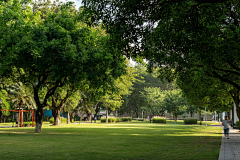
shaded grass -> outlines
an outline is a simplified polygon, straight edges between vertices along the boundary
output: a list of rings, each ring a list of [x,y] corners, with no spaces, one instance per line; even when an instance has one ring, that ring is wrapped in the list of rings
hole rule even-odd
[[[151,159],[165,159],[169,160],[174,159],[200,159],[217,159],[218,157],[221,140],[221,136],[222,128],[218,127],[183,125],[146,123],[131,122],[127,123],[122,123],[104,124],[98,123],[73,124],[58,126],[43,125],[42,133],[34,133],[34,128],[3,128],[0,129],[0,138],[1,146],[0,151],[1,159],[68,159]]]

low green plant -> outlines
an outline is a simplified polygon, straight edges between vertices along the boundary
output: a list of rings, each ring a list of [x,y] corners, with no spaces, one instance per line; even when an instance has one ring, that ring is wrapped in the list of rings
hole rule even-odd
[[[117,119],[112,117],[109,117],[108,119],[108,123],[112,123],[116,122]],[[101,123],[106,123],[106,118],[101,118]]]
[[[239,130],[240,128],[240,122],[238,121],[236,121],[235,125]]]
[[[153,123],[166,123],[166,119],[156,118],[154,118],[152,119]]]
[[[184,124],[197,124],[197,119],[184,119]]]
[[[8,117],[7,120],[7,122],[13,122],[13,118],[12,117]]]
[[[28,122],[23,122],[23,126],[30,126],[28,125],[32,126],[32,121]],[[34,124],[35,126],[35,122],[34,120]]]
[[[60,122],[63,123],[67,123],[67,118],[61,117],[60,117]]]
[[[122,120],[122,118],[116,118],[116,122],[121,122]]]
[[[67,118],[61,117],[60,118],[60,122],[63,123],[67,123]],[[54,117],[51,117],[49,120],[50,123],[54,123]]]
[[[54,117],[51,117],[49,120],[50,123],[54,123]]]
[[[138,121],[144,121],[144,119],[138,119]]]
[[[123,117],[122,120],[122,122],[131,121],[132,121],[132,118],[130,117]]]
[[[101,123],[105,123],[106,122],[106,118],[101,118]]]

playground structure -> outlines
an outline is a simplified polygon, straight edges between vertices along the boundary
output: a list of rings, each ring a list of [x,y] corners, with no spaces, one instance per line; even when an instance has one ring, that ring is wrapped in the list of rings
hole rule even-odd
[[[23,128],[23,112],[27,112],[31,111],[32,113],[32,126],[36,126],[34,124],[35,119],[34,118],[34,110],[20,110],[22,109],[15,110],[1,109],[0,110],[1,111],[10,111],[19,113],[18,117],[20,115],[21,128],[22,126]]]

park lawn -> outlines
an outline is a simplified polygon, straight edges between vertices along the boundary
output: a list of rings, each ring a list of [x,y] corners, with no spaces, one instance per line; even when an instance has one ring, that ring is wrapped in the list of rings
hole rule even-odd
[[[36,160],[49,159],[53,160],[68,159],[105,159],[103,160],[110,159],[130,159],[134,160],[141,159],[151,160],[156,159],[163,159],[167,160],[176,159],[186,160],[199,159],[199,160],[206,159],[213,160],[218,158],[220,148],[222,128],[218,127],[214,127],[194,125],[186,125],[164,124],[126,122],[128,123],[120,123],[105,124],[99,123],[72,124],[59,126],[44,125],[41,133],[34,133],[34,128],[27,127],[25,128],[0,128],[0,140],[1,144],[0,153],[0,159],[25,159],[23,160],[32,159]]]

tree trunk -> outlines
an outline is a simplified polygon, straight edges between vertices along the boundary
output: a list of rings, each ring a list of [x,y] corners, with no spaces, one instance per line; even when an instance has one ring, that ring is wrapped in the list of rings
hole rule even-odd
[[[106,123],[108,123],[108,107],[106,107]]]
[[[70,116],[68,111],[67,114],[67,124],[70,124]]]
[[[177,121],[177,116],[175,114],[175,124]]]
[[[200,125],[201,123],[201,109],[199,109],[199,115]]]
[[[57,125],[57,126],[61,124],[60,121],[60,110],[58,109],[54,109],[56,108],[52,109],[52,114],[54,118],[54,122],[53,125]]]
[[[91,119],[91,113],[88,113],[88,111],[86,112],[87,114],[87,121],[89,121],[90,123]]]
[[[35,131],[36,133],[40,133],[42,128],[43,118],[44,113],[43,108],[38,107],[37,111],[36,112],[36,118],[35,116],[36,120],[35,118],[36,122]]]
[[[192,118],[193,115],[193,112],[190,112]]]

